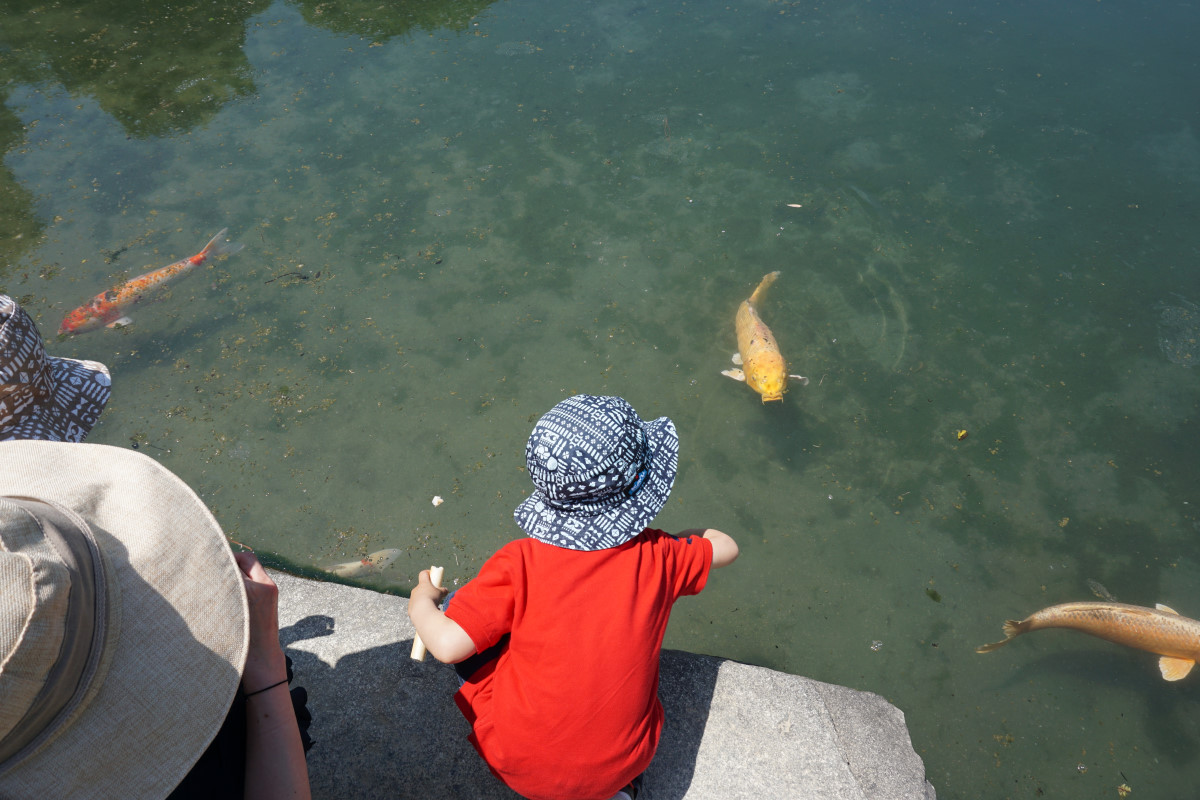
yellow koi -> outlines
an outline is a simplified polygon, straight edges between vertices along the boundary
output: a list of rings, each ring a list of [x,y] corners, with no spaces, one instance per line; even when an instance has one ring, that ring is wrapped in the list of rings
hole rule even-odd
[[[1165,605],[1158,604],[1154,609],[1114,602],[1075,602],[1052,606],[1041,610],[1021,621],[1007,620],[1003,626],[1006,639],[978,647],[975,652],[986,653],[1003,646],[1020,634],[1046,628],[1063,628],[1077,630],[1114,643],[1143,650],[1160,655],[1159,666],[1163,679],[1174,682],[1187,676],[1200,656],[1200,621],[1184,617]]]
[[[733,363],[744,368],[723,370],[722,374],[739,381],[743,381],[762,396],[762,402],[782,400],[789,377],[806,385],[809,379],[800,375],[788,375],[788,368],[771,331],[759,316],[756,307],[767,289],[781,273],[775,271],[764,276],[758,286],[749,298],[741,303],[736,315],[735,325],[739,351],[733,355]]]

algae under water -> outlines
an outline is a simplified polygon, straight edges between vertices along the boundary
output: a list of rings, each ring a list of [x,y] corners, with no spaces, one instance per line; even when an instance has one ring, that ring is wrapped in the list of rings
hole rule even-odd
[[[1183,5],[908,3],[548,3],[542,2],[396,4],[269,2],[155,8],[121,2],[78,8],[5,6],[0,65],[0,283],[52,334],[65,313],[105,287],[187,255],[221,227],[247,247],[135,311],[133,326],[48,341],[50,353],[102,360],[113,371],[114,398],[88,441],[141,449],[198,489],[230,535],[309,575],[387,551],[365,583],[402,592],[433,562],[460,583],[516,531],[510,512],[528,491],[522,448],[535,419],[572,392],[623,394],[644,417],[672,416],[682,437],[681,470],[660,527],[716,526],[737,538],[743,557],[675,611],[667,646],[724,656],[879,693],[902,710],[940,797],[1104,796],[1126,780],[1140,796],[1187,796],[1200,776],[1196,679],[1164,685],[1149,655],[1048,631],[983,658],[973,648],[998,637],[1002,620],[1089,595],[1090,579],[1129,602],[1200,615],[1196,464],[1200,371],[1187,368],[1194,351],[1200,144],[1195,103],[1194,10]],[[733,314],[762,275],[782,271],[762,310],[793,370],[811,378],[771,405],[721,374],[735,348]]]

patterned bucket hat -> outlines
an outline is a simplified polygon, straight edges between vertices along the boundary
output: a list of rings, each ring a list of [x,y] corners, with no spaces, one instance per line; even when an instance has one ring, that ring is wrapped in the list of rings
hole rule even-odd
[[[536,423],[526,446],[526,464],[536,490],[513,511],[519,528],[535,539],[567,549],[593,551],[619,546],[638,535],[667,503],[677,471],[679,442],[675,427],[667,416],[645,423],[625,399],[613,396],[576,395],[557,404]]]
[[[10,296],[0,294],[0,441],[23,439],[80,442],[96,422],[111,395],[111,380],[107,367],[97,362],[48,356],[36,324]]]

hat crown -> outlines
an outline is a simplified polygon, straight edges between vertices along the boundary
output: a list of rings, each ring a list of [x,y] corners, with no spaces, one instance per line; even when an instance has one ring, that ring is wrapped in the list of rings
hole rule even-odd
[[[31,707],[36,696],[44,684],[62,643],[71,578],[28,514],[6,502],[0,502],[0,585],[7,587],[0,601],[0,712],[0,741],[8,735]]]
[[[532,481],[553,506],[565,507],[618,500],[627,496],[638,486],[638,476],[645,473],[648,447],[644,424],[630,405],[621,398],[579,395],[559,403],[536,424],[527,444],[526,463]]]
[[[53,723],[77,704],[95,671],[104,634],[103,581],[98,579],[97,553],[85,524],[68,512],[29,498],[1,497],[0,508],[0,610],[0,764],[53,733]]]
[[[514,509],[514,520],[527,535],[542,542],[571,550],[594,551],[619,546],[636,536],[662,510],[670,494],[678,466],[678,434],[668,417],[644,422],[622,397],[577,395],[560,402],[537,422],[526,447],[526,465],[536,489]]]

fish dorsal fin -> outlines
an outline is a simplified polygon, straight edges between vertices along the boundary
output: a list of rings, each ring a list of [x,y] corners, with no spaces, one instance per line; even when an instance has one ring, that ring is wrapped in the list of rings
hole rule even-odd
[[[1177,681],[1187,676],[1196,662],[1187,659],[1164,656],[1159,659],[1160,671],[1164,679],[1168,681]]]
[[[1160,603],[1156,605],[1156,609],[1160,611],[1179,616],[1178,612],[1167,606]]]

